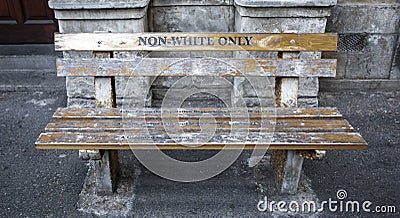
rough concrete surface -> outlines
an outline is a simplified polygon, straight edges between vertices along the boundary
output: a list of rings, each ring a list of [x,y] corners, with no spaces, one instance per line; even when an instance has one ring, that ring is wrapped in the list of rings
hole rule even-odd
[[[400,193],[398,188],[400,175],[398,154],[400,149],[400,92],[378,93],[373,92],[353,93],[321,93],[319,98],[321,106],[337,106],[344,115],[365,138],[370,145],[366,151],[330,151],[323,161],[305,161],[299,194],[292,196],[279,196],[274,185],[268,155],[254,168],[247,167],[250,153],[243,153],[237,161],[227,170],[216,177],[202,182],[192,183],[179,183],[160,178],[139,164],[130,151],[121,152],[122,180],[117,195],[108,198],[101,198],[92,195],[90,171],[87,164],[79,159],[76,151],[34,150],[34,141],[49,121],[54,110],[58,107],[66,105],[66,94],[63,87],[53,89],[31,90],[12,92],[4,91],[0,93],[1,129],[0,170],[0,184],[1,190],[0,217],[109,217],[118,216],[139,217],[182,216],[202,217],[207,216],[244,217],[274,216],[309,217],[376,217],[383,214],[349,213],[329,213],[325,211],[318,214],[302,214],[259,212],[257,208],[257,202],[267,196],[269,200],[279,201],[288,199],[297,201],[314,200],[320,203],[330,198],[335,199],[338,189],[347,190],[349,200],[370,201],[375,205],[393,205],[400,209],[399,201]],[[212,152],[179,151],[168,153],[174,157],[179,157],[185,159],[203,159],[212,155]],[[385,215],[389,217],[398,217],[400,213]]]

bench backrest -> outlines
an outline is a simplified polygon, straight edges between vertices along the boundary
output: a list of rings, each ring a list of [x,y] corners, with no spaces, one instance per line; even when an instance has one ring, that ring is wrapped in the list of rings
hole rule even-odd
[[[62,59],[57,60],[57,70],[58,76],[86,76],[95,77],[95,95],[97,107],[115,107],[115,91],[113,77],[118,76],[244,76],[249,77],[253,76],[276,77],[275,88],[275,106],[280,107],[297,107],[298,77],[336,77],[336,59],[299,59],[299,53],[303,51],[319,52],[324,51],[337,51],[337,34],[325,33],[288,33],[276,34],[254,33],[78,33],[76,34],[55,34],[55,47],[57,51],[90,51],[94,53],[94,58]],[[191,58],[187,59],[167,58],[113,58],[111,54],[115,51],[164,51],[168,52],[181,51],[277,51],[280,58],[224,58],[220,59],[206,58]],[[175,64],[183,60],[185,64]]]
[[[243,50],[250,51],[271,51],[288,52],[311,51],[336,51],[337,43],[337,34],[274,34],[252,33],[80,33],[76,34],[55,34],[55,46],[57,51],[89,51],[98,52],[121,51],[239,51]],[[221,60],[226,64],[216,64],[215,60],[205,59],[192,59],[191,66],[197,70],[169,69],[171,63],[176,63],[180,59],[168,58],[158,58],[128,59],[111,58],[107,59],[59,59],[57,63],[58,75],[63,76],[240,76],[240,73],[244,73],[248,76],[291,77],[334,77],[336,72],[336,59],[293,59],[249,58],[225,58]]]

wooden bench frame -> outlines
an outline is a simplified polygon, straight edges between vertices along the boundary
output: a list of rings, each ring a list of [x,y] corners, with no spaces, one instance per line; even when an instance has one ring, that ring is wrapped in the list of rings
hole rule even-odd
[[[334,77],[336,73],[336,60],[328,59],[298,59],[300,51],[336,51],[337,43],[337,34],[322,34],[310,33],[298,34],[294,33],[280,34],[248,33],[80,33],[76,34],[56,34],[55,39],[56,51],[90,51],[94,54],[93,58],[57,59],[57,76],[94,77],[96,108],[81,109],[59,108],[53,116],[54,121],[46,127],[46,133],[41,134],[35,144],[37,149],[79,149],[81,158],[94,160],[96,172],[96,187],[98,194],[115,192],[118,175],[118,149],[133,149],[126,141],[116,139],[121,133],[121,126],[114,123],[121,119],[123,111],[116,109],[114,76],[241,76],[241,72],[246,72],[246,76],[276,77],[275,102],[277,113],[272,117],[282,121],[285,125],[277,134],[279,139],[267,145],[273,152],[272,160],[276,173],[275,177],[282,193],[295,193],[297,189],[304,156],[315,156],[315,149],[329,150],[340,149],[365,149],[368,143],[344,120],[335,108],[297,108],[297,101],[299,77]],[[279,51],[279,59],[260,58],[256,59],[244,58],[223,58],[224,62],[235,66],[237,68],[227,68],[205,59],[195,59],[207,66],[196,73],[188,72],[183,69],[170,69],[166,67],[178,60],[174,58],[158,58],[126,59],[110,58],[113,51]],[[202,147],[190,148],[171,143],[167,140],[156,143],[160,149],[222,149],[222,142],[211,142]],[[156,109],[136,109],[141,114],[151,112],[148,116],[155,116],[154,119],[158,119]],[[250,117],[272,112],[270,110],[250,112]],[[202,114],[188,111],[189,115],[183,116],[189,119],[198,117]],[[293,134],[301,139],[297,141],[281,139]],[[224,120],[227,117],[216,115],[222,126],[227,125]],[[245,143],[244,149],[255,149],[254,143]],[[135,149],[148,149],[148,143],[139,144]],[[179,112],[172,110],[168,112],[173,117],[180,117]],[[225,142],[229,149],[237,149],[234,143]],[[131,131],[139,131],[142,127],[140,122],[134,121],[139,127]],[[215,109],[202,109],[211,113],[215,113]]]

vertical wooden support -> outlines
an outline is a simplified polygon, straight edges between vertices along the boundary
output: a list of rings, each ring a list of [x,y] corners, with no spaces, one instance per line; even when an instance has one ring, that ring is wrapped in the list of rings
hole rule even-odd
[[[118,151],[116,150],[107,150],[101,151],[102,159],[100,160],[94,160],[95,175],[96,183],[95,190],[98,195],[106,195],[111,194],[116,191],[118,179],[119,168]]]
[[[300,156],[300,151],[290,150],[277,150],[272,152],[272,163],[274,167],[275,173],[275,179],[281,193],[289,194],[293,194],[297,192],[304,157]],[[297,107],[298,88],[299,78],[276,78],[275,97],[275,103],[277,107]],[[280,58],[298,58],[299,52],[280,52],[279,55]]]
[[[100,152],[101,156],[101,160],[94,160],[95,162],[96,193],[100,195],[110,194],[116,191],[117,186],[119,169],[118,152],[117,150],[107,150]],[[111,108],[116,106],[115,88],[115,84],[114,77],[95,77],[94,80],[95,95],[96,103],[96,107],[103,108]],[[111,54],[108,52],[96,52],[94,57],[101,58],[110,58]]]

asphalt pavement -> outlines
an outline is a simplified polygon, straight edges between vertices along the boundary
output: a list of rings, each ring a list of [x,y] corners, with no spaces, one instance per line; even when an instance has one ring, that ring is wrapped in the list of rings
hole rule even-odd
[[[267,156],[262,163],[252,169],[247,166],[248,153],[244,153],[231,167],[220,175],[205,181],[194,183],[184,183],[174,182],[158,177],[139,164],[130,151],[121,152],[121,164],[123,168],[123,178],[128,187],[118,189],[128,193],[123,196],[127,202],[117,213],[107,213],[107,205],[98,211],[82,209],[84,193],[80,195],[85,181],[90,183],[90,176],[86,177],[88,166],[86,162],[79,160],[77,151],[55,150],[36,150],[33,143],[49,121],[56,108],[66,106],[66,95],[64,86],[48,86],[44,83],[33,88],[0,91],[0,109],[1,113],[0,130],[0,188],[1,192],[0,217],[94,217],[99,216],[158,217],[162,216],[175,217],[202,217],[207,216],[222,217],[258,217],[262,216],[325,217],[400,217],[400,157],[400,92],[356,92],[320,93],[320,106],[336,106],[356,130],[362,134],[369,144],[368,149],[363,151],[329,151],[324,159],[320,161],[305,160],[300,194],[293,196],[281,196],[277,194],[271,179],[272,173],[270,169]],[[347,197],[343,199],[362,202],[371,201],[374,206],[396,206],[396,213],[332,212],[327,209],[318,213],[295,214],[259,212],[256,204],[266,196],[276,201],[289,199],[303,201],[309,198],[320,202],[337,199],[338,190],[346,190]],[[96,199],[101,206],[102,198]],[[211,153],[204,152],[205,157]]]

